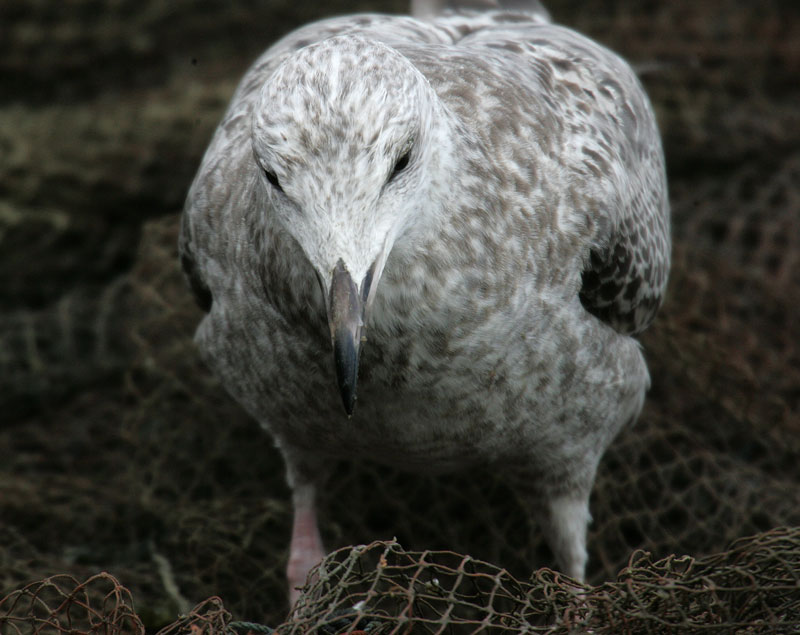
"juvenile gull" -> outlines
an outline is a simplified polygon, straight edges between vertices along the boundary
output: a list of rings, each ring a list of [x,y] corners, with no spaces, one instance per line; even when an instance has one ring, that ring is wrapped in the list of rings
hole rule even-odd
[[[669,217],[662,148],[650,104],[632,70],[615,54],[571,30],[553,25],[538,3],[517,1],[494,9],[449,11],[426,19],[360,14],[317,22],[289,34],[264,53],[244,76],[200,166],[184,208],[180,241],[181,261],[199,304],[207,311],[195,335],[200,351],[227,389],[274,437],[285,458],[295,514],[287,574],[292,596],[324,553],[315,515],[315,494],[334,458],[369,458],[408,470],[437,472],[473,466],[502,467],[535,509],[560,569],[578,579],[584,578],[589,497],[599,459],[616,434],[639,414],[650,378],[635,335],[650,323],[661,302],[669,267]]]

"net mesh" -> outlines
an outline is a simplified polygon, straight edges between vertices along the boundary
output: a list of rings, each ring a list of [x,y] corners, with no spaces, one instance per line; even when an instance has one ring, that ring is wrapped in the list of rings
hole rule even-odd
[[[656,632],[674,627],[733,632],[738,628],[785,624],[787,631],[797,625],[800,611],[798,556],[800,531],[781,529],[736,542],[724,553],[700,559],[672,556],[658,560],[645,552],[636,552],[615,580],[596,587],[585,587],[548,569],[540,569],[523,582],[514,578],[503,568],[453,552],[409,552],[392,542],[345,549],[330,555],[318,570],[318,580],[307,590],[307,600],[296,608],[288,623],[275,630],[280,633],[300,633],[324,630],[324,625],[332,625],[331,631],[360,628],[372,632],[575,632]]]
[[[100,79],[84,100],[73,96],[57,109],[30,96],[28,111],[0,100],[0,184],[0,472],[0,633],[193,633],[257,633],[262,623],[280,632],[550,632],[795,632],[799,630],[800,424],[800,209],[800,14],[795,3],[771,1],[751,10],[733,1],[628,5],[564,1],[547,3],[555,16],[623,52],[639,69],[659,115],[669,164],[675,247],[667,303],[642,340],[653,382],[641,419],[617,439],[601,463],[591,502],[589,584],[585,588],[545,568],[553,561],[528,506],[500,475],[487,472],[428,478],[363,463],[338,465],[319,502],[323,537],[331,552],[293,614],[286,616],[285,566],[292,513],[281,460],[268,437],[229,399],[201,365],[190,338],[199,319],[176,263],[177,205],[238,75],[265,41],[252,33],[253,12],[209,8],[208,25],[193,14],[189,35],[174,19],[189,6],[178,3],[162,15],[154,3],[149,19],[155,38],[195,42],[198,67],[183,60],[138,78],[136,87],[104,103]],[[0,18],[10,26],[3,47],[42,24],[83,18],[49,15],[46,3],[32,3]],[[124,10],[114,22],[117,58],[131,48],[136,66],[151,59],[126,36]],[[211,49],[219,25],[249,32],[242,49]],[[19,78],[14,55],[3,55],[0,84]],[[165,187],[166,163],[189,167]],[[147,220],[152,204],[171,213]]]
[[[130,594],[114,577],[106,573],[99,573],[82,582],[69,575],[57,575],[29,584],[0,600],[0,613],[2,620],[3,633],[18,635],[57,633],[67,635],[82,633],[102,635],[145,634],[144,626],[134,611]]]

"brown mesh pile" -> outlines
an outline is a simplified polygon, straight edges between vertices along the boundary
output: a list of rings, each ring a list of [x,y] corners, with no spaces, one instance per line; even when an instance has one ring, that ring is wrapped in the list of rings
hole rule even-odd
[[[583,586],[548,569],[537,570],[527,581],[520,581],[495,565],[449,551],[407,552],[395,542],[377,542],[364,546],[343,548],[330,554],[316,570],[315,578],[286,622],[273,628],[258,623],[235,621],[218,597],[209,598],[171,625],[159,631],[159,635],[208,635],[316,633],[327,635],[342,633],[464,633],[487,632],[569,633],[576,632],[619,633],[715,632],[726,633],[793,633],[800,625],[800,529],[776,529],[756,537],[738,540],[724,553],[698,559],[686,556],[654,560],[649,553],[636,552],[615,580],[596,587]],[[98,574],[82,583],[67,575],[55,576],[27,586],[0,601],[3,633],[72,633],[111,634],[144,633],[144,627],[133,610],[129,592],[109,574]]]
[[[274,629],[274,633],[434,633],[517,632],[562,634],[573,632],[616,633],[715,632],[721,633],[778,632],[792,633],[800,626],[800,529],[777,529],[754,538],[737,540],[727,552],[703,558],[671,556],[657,561],[647,552],[636,552],[615,580],[596,587],[583,586],[548,569],[540,569],[523,582],[495,565],[449,551],[407,552],[395,542],[376,542],[369,545],[342,549],[329,555],[317,570],[316,577],[287,621]],[[208,635],[259,631],[260,625],[236,622],[214,597],[160,634],[173,635],[199,630]]]
[[[548,569],[539,569],[527,581],[520,581],[494,565],[452,552],[407,552],[394,543],[378,543],[332,553],[318,571],[319,580],[307,591],[308,600],[296,608],[288,622],[275,630],[280,633],[314,632],[328,624],[345,624],[348,613],[358,618],[346,628],[380,632],[546,632],[647,633],[693,628],[728,633],[751,627],[783,624],[786,633],[800,624],[799,557],[800,529],[778,529],[752,539],[739,540],[722,554],[696,559],[686,556],[656,560],[646,553],[636,552],[616,580],[596,587],[584,587]]]
[[[4,634],[24,635],[33,634],[56,634],[71,635],[75,633],[110,635],[145,634],[144,626],[133,610],[130,592],[108,573],[99,573],[82,582],[69,575],[58,575],[30,584],[0,600],[0,625]]]
[[[212,2],[201,13],[193,3],[118,2],[93,19],[103,2],[78,0],[56,11],[52,3],[34,2],[0,7],[0,59],[0,470],[0,633],[141,633],[242,634],[264,624],[282,633],[514,631],[788,633],[800,631],[800,319],[800,4],[770,0],[750,9],[737,1],[610,4],[596,0],[547,2],[557,20],[577,27],[625,54],[639,69],[660,118],[669,166],[675,249],[667,303],[642,340],[654,382],[639,422],[618,438],[601,464],[591,503],[589,583],[585,588],[543,568],[553,563],[528,506],[499,474],[486,471],[432,478],[377,467],[368,462],[338,465],[319,502],[323,536],[332,553],[295,612],[287,618],[284,571],[292,516],[280,458],[268,437],[231,401],[202,367],[190,338],[199,318],[177,266],[176,244],[179,201],[240,73],[271,37],[313,16],[284,5]],[[42,63],[45,38],[52,44],[54,67]]]

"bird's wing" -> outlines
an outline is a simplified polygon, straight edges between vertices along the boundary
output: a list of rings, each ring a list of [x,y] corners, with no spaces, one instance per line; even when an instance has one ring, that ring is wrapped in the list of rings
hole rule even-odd
[[[654,114],[641,85],[629,65],[611,51],[569,29],[547,23],[534,13],[528,21],[506,14],[489,12],[473,18],[468,13],[444,19],[463,36],[452,45],[453,56],[473,56],[473,66],[482,67],[490,78],[469,77],[468,62],[456,60],[463,73],[449,73],[449,79],[437,79],[435,70],[441,59],[427,70],[433,82],[470,81],[469,92],[485,91],[479,102],[502,114],[482,114],[468,105],[462,113],[477,128],[509,126],[514,133],[504,138],[495,131],[491,133],[505,140],[493,148],[496,154],[522,136],[518,127],[528,121],[531,163],[540,161],[554,164],[564,190],[558,196],[572,201],[564,226],[593,228],[576,238],[576,232],[567,231],[570,240],[578,244],[582,274],[578,295],[585,309],[620,332],[633,335],[647,328],[661,303],[667,280],[670,256],[669,211],[663,152]],[[465,94],[446,86],[439,93]],[[458,25],[460,19],[471,26]]]
[[[563,120],[578,129],[568,137],[569,156],[578,177],[576,187],[599,222],[584,259],[579,298],[585,309],[622,333],[634,334],[642,331],[650,324],[661,304],[667,281],[670,259],[670,228],[668,195],[662,145],[654,114],[643,88],[631,68],[615,54],[571,30],[547,25],[538,29],[551,34],[536,57],[549,65],[555,81],[577,83],[580,88],[568,91],[572,98],[561,104]]]

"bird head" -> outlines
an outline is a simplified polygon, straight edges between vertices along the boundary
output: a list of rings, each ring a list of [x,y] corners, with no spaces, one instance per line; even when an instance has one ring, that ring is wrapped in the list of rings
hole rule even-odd
[[[297,241],[316,273],[326,305],[338,384],[347,415],[354,411],[359,355],[365,328],[387,258],[402,237],[415,233],[431,204],[432,168],[440,161],[443,143],[437,143],[436,117],[437,97],[423,75],[402,54],[380,43],[353,36],[338,36],[296,51],[284,59],[264,85],[253,117],[252,142],[264,195],[264,211]]]

